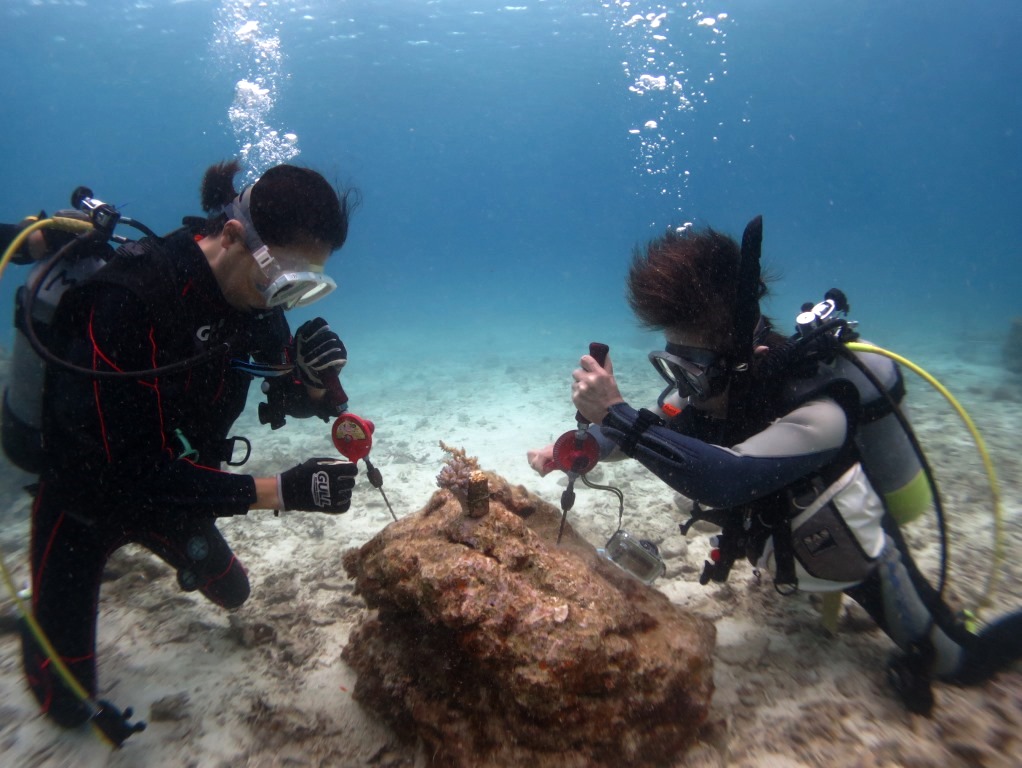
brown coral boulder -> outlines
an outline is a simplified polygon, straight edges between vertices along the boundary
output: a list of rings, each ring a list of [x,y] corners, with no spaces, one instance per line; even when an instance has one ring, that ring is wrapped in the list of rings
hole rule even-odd
[[[678,608],[663,596],[603,560],[568,528],[561,546],[554,543],[561,511],[489,473],[490,513],[475,519],[464,514],[462,502],[447,490],[438,491],[423,510],[392,524],[360,549],[347,553],[343,564],[374,613],[352,635],[342,657],[359,673],[355,698],[385,718],[402,736],[421,739],[434,766],[648,766],[668,764],[690,743],[707,714],[712,693],[713,625]]]

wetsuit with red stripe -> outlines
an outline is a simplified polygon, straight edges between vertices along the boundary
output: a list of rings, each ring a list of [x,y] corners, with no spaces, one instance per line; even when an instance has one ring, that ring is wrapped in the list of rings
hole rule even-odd
[[[256,498],[254,477],[221,471],[229,429],[243,410],[252,377],[231,364],[235,360],[277,364],[289,361],[291,335],[281,310],[245,314],[227,304],[204,256],[189,233],[181,231],[167,237],[148,253],[121,254],[89,281],[66,292],[54,320],[56,351],[64,360],[97,371],[139,371],[193,359],[212,348],[230,347],[230,353],[216,354],[187,369],[154,378],[95,378],[50,366],[45,386],[43,424],[47,460],[33,512],[31,551],[33,611],[43,630],[86,690],[96,694],[95,648],[97,608],[103,568],[111,552],[128,543],[142,544],[176,569],[181,588],[199,591],[216,604],[232,609],[243,603],[250,592],[246,573],[215,525],[216,518],[245,513]],[[88,713],[53,672],[33,640],[24,642],[26,676],[43,709],[63,725],[83,722]],[[284,389],[285,412],[296,417],[317,415],[304,387],[291,375],[269,379],[271,387]]]

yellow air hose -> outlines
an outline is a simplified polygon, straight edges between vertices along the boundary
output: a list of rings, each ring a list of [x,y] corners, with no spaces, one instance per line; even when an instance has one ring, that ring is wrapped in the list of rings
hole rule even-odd
[[[24,619],[31,634],[43,650],[60,678],[70,691],[86,705],[93,715],[99,710],[88,693],[70,671],[48,639],[19,593],[1,551],[0,553],[0,574],[20,615]],[[32,233],[42,229],[51,227],[75,233],[79,233],[92,229],[92,224],[86,221],[63,217],[54,217],[35,221],[20,232],[11,243],[0,258],[0,278],[13,256]],[[90,723],[100,738],[112,747],[117,746],[91,718]]]
[[[20,249],[22,245],[33,232],[47,228],[54,228],[77,234],[93,228],[91,222],[75,218],[55,216],[55,217],[34,221],[17,235],[4,252],[0,262],[0,277],[15,253]],[[26,220],[33,220],[33,216]]]

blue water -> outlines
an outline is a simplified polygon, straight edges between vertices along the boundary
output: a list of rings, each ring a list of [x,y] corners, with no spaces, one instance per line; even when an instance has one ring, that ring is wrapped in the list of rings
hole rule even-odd
[[[1021,4],[1008,0],[969,4],[917,0],[841,3],[747,0],[678,3],[521,0],[520,6],[489,0],[276,2],[249,9],[232,2],[6,0],[0,7],[0,220],[66,206],[70,191],[81,183],[156,230],[171,230],[183,215],[198,213],[197,186],[207,164],[239,153],[244,141],[266,137],[236,134],[228,118],[237,81],[262,74],[272,81],[267,127],[296,135],[297,160],[362,193],[349,241],[329,269],[342,288],[316,310],[360,343],[371,345],[380,331],[415,333],[439,356],[462,342],[534,347],[562,333],[581,340],[635,332],[621,286],[631,248],[672,225],[709,225],[738,236],[749,217],[765,215],[764,262],[784,277],[768,310],[786,326],[802,303],[840,285],[869,335],[1001,334],[1022,310],[1017,229],[1022,202],[1022,110]],[[257,21],[259,39],[276,39],[279,67],[266,70],[234,33],[243,21]],[[682,88],[633,92],[637,76],[666,74]],[[0,312],[7,316],[19,273],[13,268],[0,285]]]

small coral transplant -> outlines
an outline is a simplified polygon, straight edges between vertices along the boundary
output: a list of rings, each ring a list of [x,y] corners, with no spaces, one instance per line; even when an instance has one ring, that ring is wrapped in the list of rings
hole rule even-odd
[[[468,456],[464,449],[449,446],[441,440],[439,445],[447,455],[445,463],[437,477],[437,486],[442,489],[446,489],[463,499],[467,497],[472,481],[473,475],[481,470],[477,458]]]
[[[490,491],[487,476],[479,467],[476,457],[468,457],[463,449],[450,448],[441,440],[440,447],[449,454],[448,459],[437,478],[437,485],[450,491],[464,504],[466,512],[470,517],[481,517],[488,512]]]

